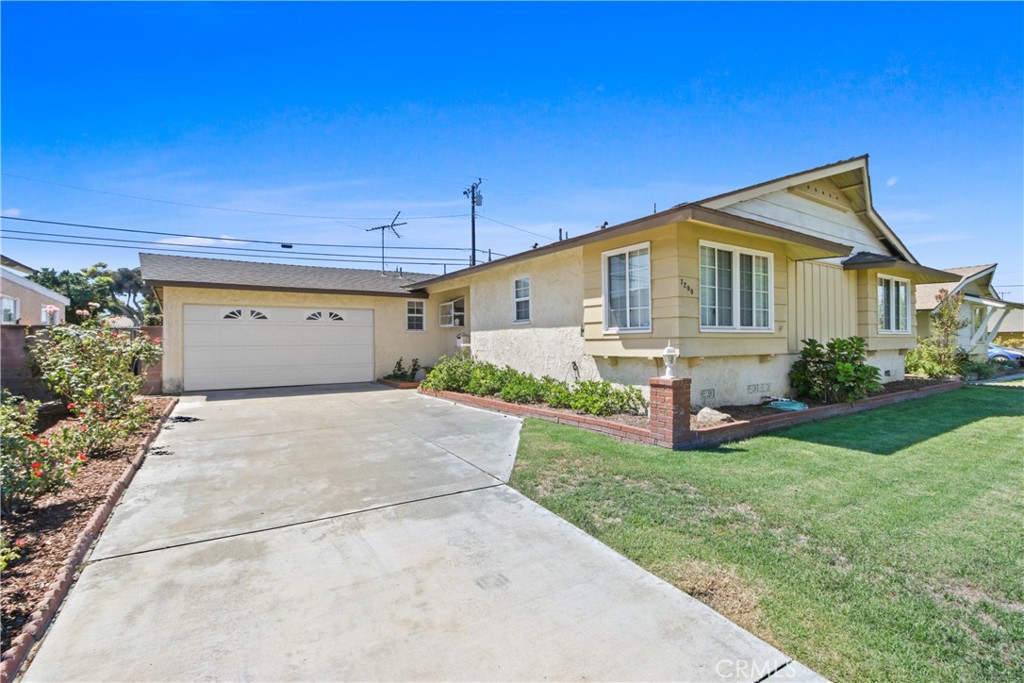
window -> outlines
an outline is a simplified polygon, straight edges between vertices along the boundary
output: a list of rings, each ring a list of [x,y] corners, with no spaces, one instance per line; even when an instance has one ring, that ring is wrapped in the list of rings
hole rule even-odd
[[[50,304],[41,306],[41,324],[46,325],[55,325],[60,322],[59,309],[57,306]]]
[[[424,302],[420,301],[407,301],[407,330],[413,331],[425,329],[425,309]]]
[[[0,298],[0,303],[2,303],[2,323],[16,323],[19,316],[19,301],[15,298],[4,296]]]
[[[771,331],[773,327],[772,316],[772,276],[773,254],[725,245],[701,242],[700,247],[700,317],[702,329],[721,330],[748,330]]]
[[[465,320],[465,305],[464,298],[460,298],[441,304],[439,314],[439,325],[442,327],[460,327],[464,326]]]
[[[881,275],[878,278],[878,322],[879,332],[909,334],[910,330],[909,305],[910,281]]]
[[[531,318],[531,286],[529,277],[525,277],[514,280],[513,294],[514,302],[514,322],[529,322]]]
[[[649,243],[603,253],[605,328],[607,332],[638,331],[649,331],[651,327],[650,264],[650,252]]]

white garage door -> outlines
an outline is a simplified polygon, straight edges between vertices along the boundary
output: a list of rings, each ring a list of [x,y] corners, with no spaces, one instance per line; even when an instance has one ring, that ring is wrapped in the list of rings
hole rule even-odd
[[[373,381],[373,310],[359,309],[186,305],[184,309],[184,387],[187,391]]]

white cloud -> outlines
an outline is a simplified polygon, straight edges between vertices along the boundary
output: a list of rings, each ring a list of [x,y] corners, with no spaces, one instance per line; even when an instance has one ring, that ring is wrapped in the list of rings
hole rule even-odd
[[[886,184],[887,187],[892,187],[898,183],[900,179],[899,176],[894,176],[887,179]]]
[[[10,217],[21,217],[21,208],[13,208],[3,209],[2,215]]]

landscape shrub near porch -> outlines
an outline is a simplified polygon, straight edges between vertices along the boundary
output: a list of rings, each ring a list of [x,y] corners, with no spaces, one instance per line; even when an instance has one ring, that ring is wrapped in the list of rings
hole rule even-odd
[[[879,369],[867,363],[867,346],[864,339],[855,336],[844,339],[831,339],[825,346],[813,338],[802,340],[804,347],[799,358],[793,365],[789,375],[791,385],[798,396],[820,400],[829,403],[839,403],[861,399],[881,390]]]
[[[570,408],[579,412],[602,416],[625,414],[646,415],[647,403],[638,387],[616,388],[608,381],[583,381],[570,385],[547,376],[539,378],[518,371],[508,366],[502,368],[486,362],[477,361],[466,356],[457,355],[440,359],[421,385],[425,389],[466,393],[477,396],[492,396],[508,402],[525,404],[545,403],[554,408]]]

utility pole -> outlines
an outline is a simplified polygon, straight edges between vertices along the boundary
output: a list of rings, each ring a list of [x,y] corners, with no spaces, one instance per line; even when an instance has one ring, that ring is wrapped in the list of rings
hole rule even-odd
[[[381,274],[386,275],[385,254],[385,234],[389,229],[398,239],[402,236],[397,232],[396,227],[406,225],[405,221],[401,223],[396,223],[401,211],[399,211],[389,224],[382,225],[367,229],[366,231],[381,231]]]
[[[483,198],[478,189],[483,180],[479,177],[478,181],[472,184],[468,189],[464,190],[464,196],[470,199],[471,203],[471,247],[470,266],[476,266],[476,232],[475,228],[476,206],[482,206]]]

